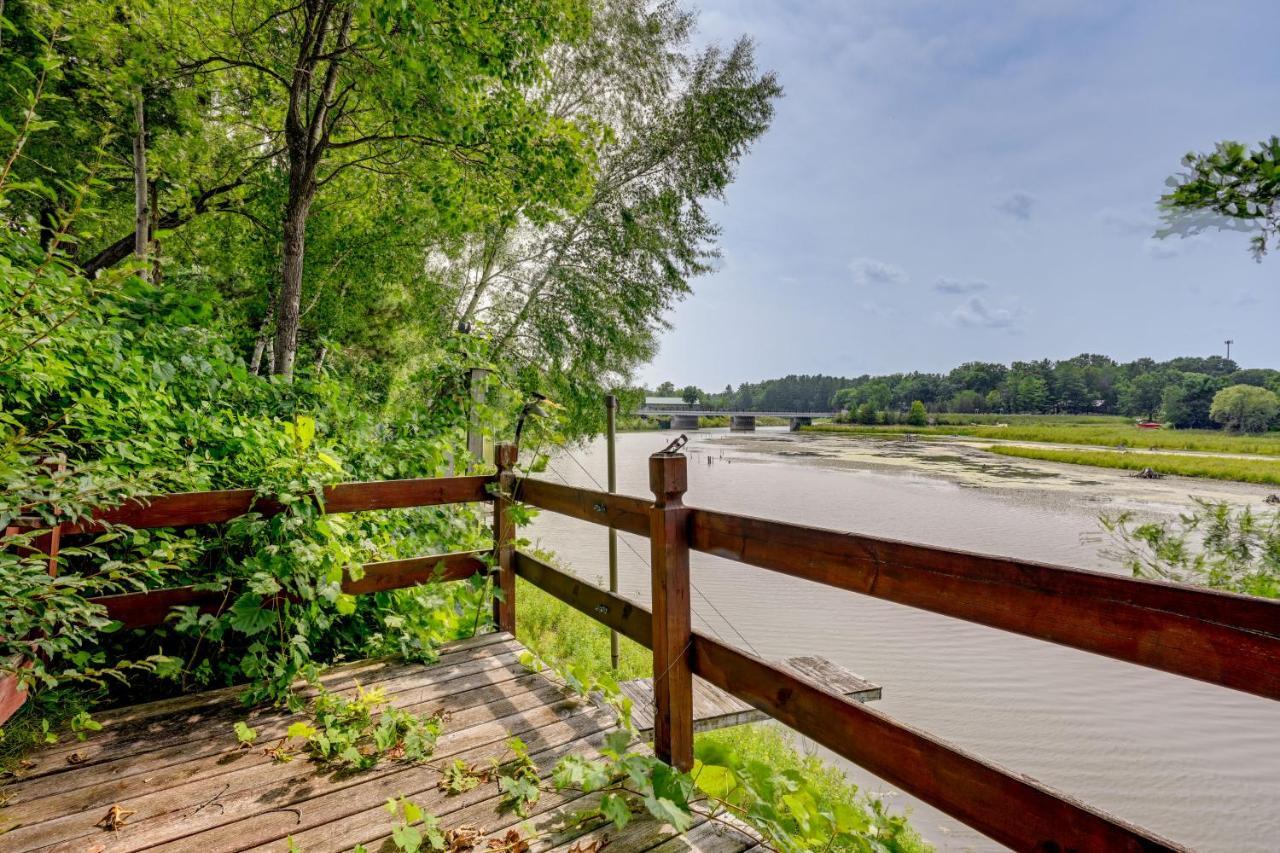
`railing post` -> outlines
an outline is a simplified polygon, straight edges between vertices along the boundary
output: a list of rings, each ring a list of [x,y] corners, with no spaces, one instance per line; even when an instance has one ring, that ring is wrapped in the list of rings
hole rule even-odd
[[[693,725],[691,655],[691,615],[689,570],[688,511],[681,501],[687,486],[686,457],[677,453],[657,453],[649,458],[650,485],[655,495],[655,504],[650,511],[652,582],[653,653],[655,712],[654,740],[656,756],[682,771],[691,770],[693,762]]]
[[[498,630],[515,633],[516,626],[515,603],[514,545],[516,534],[510,511],[515,478],[513,470],[518,456],[518,448],[514,443],[504,442],[496,447],[495,458],[498,470],[498,492],[495,496],[493,515],[497,588],[493,608],[494,622]]]
[[[616,473],[616,415],[618,407],[618,401],[616,395],[610,394],[606,397],[607,485],[609,493],[617,493]],[[609,591],[615,594],[618,590],[618,541],[616,528],[610,526],[608,533],[608,551]],[[610,658],[611,668],[618,671],[620,659],[619,637],[616,631],[610,630]]]

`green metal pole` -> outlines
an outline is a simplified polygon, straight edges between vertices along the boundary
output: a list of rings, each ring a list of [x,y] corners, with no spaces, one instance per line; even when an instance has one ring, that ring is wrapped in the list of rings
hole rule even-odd
[[[611,394],[606,396],[607,420],[606,438],[607,442],[607,487],[609,493],[616,493],[616,414],[618,403],[616,396]],[[609,591],[616,593],[618,589],[617,534],[616,530],[610,526],[608,534]],[[610,630],[610,657],[612,669],[616,671],[619,665],[619,640],[617,632]]]

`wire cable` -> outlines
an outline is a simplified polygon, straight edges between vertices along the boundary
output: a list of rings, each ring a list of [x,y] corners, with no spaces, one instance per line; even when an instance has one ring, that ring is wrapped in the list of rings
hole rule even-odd
[[[753,653],[760,657],[759,652],[733,623],[715,604],[710,598],[698,588],[690,577],[690,586]],[[565,452],[596,486],[599,491],[606,491],[590,471],[583,465],[570,448],[564,447]],[[647,560],[626,539],[618,538],[638,557],[647,568],[651,568]],[[718,639],[724,640],[706,618],[702,617],[703,621],[716,634]],[[691,602],[691,609],[697,612]]]

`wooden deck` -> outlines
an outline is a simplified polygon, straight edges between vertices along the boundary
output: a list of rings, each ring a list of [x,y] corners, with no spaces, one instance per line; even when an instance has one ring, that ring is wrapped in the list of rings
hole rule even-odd
[[[693,731],[699,733],[765,720],[767,715],[736,697],[696,676],[693,681]],[[780,667],[808,678],[834,692],[859,702],[881,699],[882,688],[820,656],[793,657],[779,663]],[[645,736],[651,735],[654,727],[654,699],[652,679],[637,679],[619,683],[619,687],[633,702],[632,721],[638,733]]]
[[[286,850],[290,839],[303,851],[345,851],[360,843],[372,851],[393,849],[388,837],[394,821],[383,807],[389,798],[405,796],[440,818],[444,829],[471,825],[496,838],[517,826],[531,839],[531,850],[592,849],[590,841],[606,838],[609,852],[659,850],[665,853],[692,849],[731,853],[755,847],[755,838],[701,817],[683,838],[652,819],[638,817],[621,832],[597,824],[567,828],[566,816],[590,805],[592,795],[545,792],[529,820],[499,810],[496,784],[487,783],[461,795],[449,796],[438,789],[439,771],[425,764],[386,762],[364,773],[339,775],[300,756],[282,764],[263,750],[302,717],[273,709],[245,710],[233,688],[118,709],[99,716],[105,728],[84,742],[59,744],[36,754],[22,778],[5,784],[0,802],[0,851],[199,851]],[[523,648],[508,634],[495,633],[446,646],[438,663],[428,666],[389,661],[366,661],[332,668],[321,679],[328,690],[353,691],[356,685],[384,688],[392,704],[420,713],[443,711],[447,719],[430,764],[442,767],[456,758],[478,764],[503,755],[507,737],[521,736],[544,777],[566,753],[594,754],[614,723],[612,713],[575,697],[545,673],[530,673],[516,660]],[[239,747],[231,726],[243,719],[260,733],[253,747]],[[97,826],[115,804],[131,814],[116,832]]]

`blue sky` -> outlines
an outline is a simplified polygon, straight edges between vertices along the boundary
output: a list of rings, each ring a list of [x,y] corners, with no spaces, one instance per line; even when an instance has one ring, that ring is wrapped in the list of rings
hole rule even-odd
[[[1157,200],[1184,154],[1228,137],[1254,142],[1280,131],[1280,55],[1267,5],[1226,2],[926,2],[922,0],[774,0],[692,0],[700,9],[701,37],[726,43],[743,32],[755,39],[761,64],[776,71],[786,91],[772,127],[747,159],[718,214],[725,258],[719,270],[694,282],[694,294],[671,312],[659,355],[639,376],[653,385],[665,379],[710,389],[791,373],[859,374],[948,368],[973,359],[1003,361],[1102,352],[1121,359],[1221,353],[1225,337],[1236,339],[1232,354],[1247,366],[1280,366],[1280,255],[1254,263],[1242,233],[1216,233],[1191,239],[1153,240]]]

